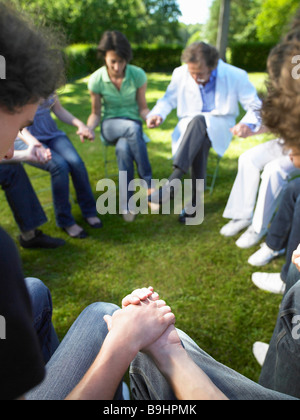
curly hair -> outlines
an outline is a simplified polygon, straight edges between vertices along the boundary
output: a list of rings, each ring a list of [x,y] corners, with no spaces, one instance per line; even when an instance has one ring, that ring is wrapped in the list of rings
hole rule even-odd
[[[46,98],[65,82],[64,71],[64,64],[61,49],[57,47],[56,38],[54,39],[52,33],[48,30],[37,29],[30,21],[14,9],[9,6],[7,2],[0,2],[0,55],[5,58],[6,74],[6,78],[0,80],[0,107],[11,113],[15,112],[22,107],[27,104],[36,102],[42,98]]]
[[[283,145],[287,148],[295,148],[300,149],[300,50],[300,8],[295,16],[292,23],[290,32],[284,36],[283,41],[271,50],[267,63],[268,69],[269,79],[267,83],[267,94],[263,102],[261,113],[264,124],[268,127],[270,131],[283,140]]]

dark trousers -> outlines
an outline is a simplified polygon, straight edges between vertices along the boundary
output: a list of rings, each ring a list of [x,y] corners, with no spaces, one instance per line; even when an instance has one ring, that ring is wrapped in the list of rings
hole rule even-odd
[[[34,229],[43,224],[48,220],[42,208],[23,166],[20,164],[13,164],[0,164],[0,184],[6,195],[7,200],[12,211],[16,222],[21,232],[27,232]]]
[[[191,173],[193,188],[193,198],[195,198],[196,186],[196,179],[202,179],[206,182],[207,163],[209,151],[212,145],[207,133],[207,128],[204,116],[199,115],[191,121],[187,128],[180,146],[176,154],[173,162],[174,166],[181,169],[185,173],[187,173],[191,167]]]
[[[287,250],[286,257],[286,263],[283,268],[281,274],[282,280],[286,281],[288,272],[290,265],[293,252],[296,250],[300,242],[300,179],[296,179],[290,182],[284,194],[279,208],[269,230],[266,240],[267,245],[272,249],[278,251],[284,248]]]
[[[268,353],[264,364],[262,370],[259,383],[265,387],[300,399],[300,329],[298,320],[300,315],[300,278],[300,273],[292,263],[287,277],[287,288],[282,302],[275,329],[270,344]]]

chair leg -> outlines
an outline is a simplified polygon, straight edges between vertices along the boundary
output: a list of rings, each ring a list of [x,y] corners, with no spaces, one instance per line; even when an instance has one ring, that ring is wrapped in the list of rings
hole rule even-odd
[[[105,177],[107,180],[108,176],[107,160],[107,146],[103,145],[103,155],[104,165]]]
[[[208,187],[209,191],[210,191],[210,195],[212,195],[214,190],[215,184],[218,176],[220,163],[221,159],[219,156],[218,159],[216,167],[213,175],[212,180],[210,187]]]

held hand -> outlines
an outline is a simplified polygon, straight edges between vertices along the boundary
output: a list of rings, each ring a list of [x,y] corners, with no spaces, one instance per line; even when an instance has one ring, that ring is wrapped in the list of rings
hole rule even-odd
[[[51,150],[43,147],[42,144],[34,144],[36,145],[29,146],[27,150],[26,151],[26,160],[36,163],[41,163],[45,164],[46,163],[50,160],[52,159]]]
[[[128,306],[115,312],[112,317],[107,315],[104,318],[107,324],[109,331],[115,338],[121,342],[125,339],[126,342],[131,344],[136,354],[154,342],[165,332],[167,328],[175,322],[175,317],[172,313],[170,307],[165,304],[165,302],[160,300],[154,301],[148,299],[136,304],[131,304]]]
[[[233,135],[243,138],[246,138],[253,135],[254,134],[248,125],[240,123],[238,124],[229,130],[231,131]]]
[[[155,301],[159,299],[159,295],[155,292],[154,291],[153,287],[147,287],[149,288],[145,288],[137,289],[127,296],[122,300],[122,308],[124,308],[130,305],[130,304],[137,305],[142,301],[146,300],[147,299],[153,300]]]
[[[179,336],[174,324],[169,326],[165,332],[154,342],[142,351],[149,355],[155,361],[158,366],[163,366],[171,355],[177,354],[179,352],[185,351],[183,347]]]
[[[163,121],[162,117],[157,115],[155,115],[146,119],[146,123],[148,128],[155,128],[161,125]]]
[[[86,138],[92,142],[93,142],[95,138],[95,134],[93,130],[92,130],[84,124],[82,123],[78,128],[77,133],[75,134],[79,135],[80,139],[80,140],[83,144]]]
[[[299,272],[300,270],[300,244],[297,249],[297,250],[294,251],[292,258],[292,262],[296,267],[298,270]]]

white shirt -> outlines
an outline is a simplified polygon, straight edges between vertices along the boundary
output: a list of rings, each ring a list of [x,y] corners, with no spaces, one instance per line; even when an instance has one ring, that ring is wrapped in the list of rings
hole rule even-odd
[[[210,112],[202,112],[203,107],[203,103],[199,86],[193,79],[188,70],[188,66],[184,65],[174,70],[171,81],[164,96],[157,103],[147,117],[154,115],[161,115],[164,121],[173,109],[177,108],[177,114],[179,121],[172,135],[172,152],[174,156],[181,142],[187,127],[190,122],[195,116],[202,115],[205,117],[208,135],[217,154],[223,156],[230,144],[232,137],[230,129],[236,125],[236,119],[239,114],[239,102],[247,112],[241,123],[248,124],[254,124],[258,131],[261,125],[260,111],[261,107],[261,101],[258,96],[255,88],[248,78],[248,74],[245,71],[219,60],[217,71],[215,102],[215,109]]]

